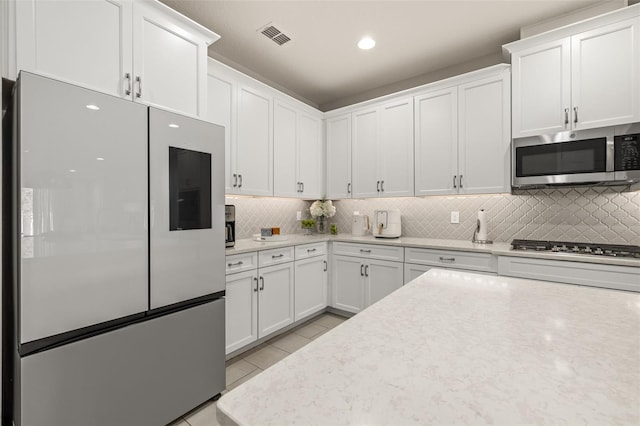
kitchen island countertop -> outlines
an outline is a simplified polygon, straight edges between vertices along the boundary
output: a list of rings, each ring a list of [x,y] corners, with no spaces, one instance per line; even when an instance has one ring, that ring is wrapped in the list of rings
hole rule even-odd
[[[640,424],[640,294],[636,293],[437,269],[433,269],[222,397],[217,404],[220,424],[303,424],[307,425],[390,424]]]

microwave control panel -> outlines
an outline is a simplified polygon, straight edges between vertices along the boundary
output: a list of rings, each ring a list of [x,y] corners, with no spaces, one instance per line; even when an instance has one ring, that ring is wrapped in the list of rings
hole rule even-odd
[[[614,142],[615,148],[615,171],[621,171],[640,170],[640,133],[638,134],[615,136]]]

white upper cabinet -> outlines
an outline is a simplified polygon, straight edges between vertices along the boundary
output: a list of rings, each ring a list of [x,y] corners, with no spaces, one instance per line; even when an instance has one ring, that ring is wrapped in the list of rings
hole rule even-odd
[[[463,194],[501,193],[510,191],[510,107],[509,71],[507,70],[499,75],[486,78],[458,86],[458,193]]]
[[[353,113],[352,120],[353,126],[352,149],[352,189],[354,198],[378,197],[380,192],[380,179],[378,171],[378,108],[373,108]]]
[[[458,127],[457,86],[417,96],[414,101],[415,105],[415,195],[434,195],[449,194],[453,192],[453,178],[457,173],[458,149]]]
[[[207,46],[220,37],[159,2],[147,0],[73,0],[63,1],[41,0],[17,0],[16,5],[16,72],[26,70],[113,95],[157,106],[187,115],[203,117],[206,109],[206,72]]]
[[[225,73],[220,70],[216,72],[212,72],[213,67],[210,61],[207,79],[207,109],[206,120],[224,127],[225,129],[225,193],[230,193],[233,191],[232,162],[232,151],[235,146],[235,126],[233,121],[235,117],[234,109],[236,105],[236,97],[237,83],[230,73]]]
[[[415,195],[427,195],[490,193],[501,193],[510,191],[510,103],[509,66],[498,65],[457,80],[458,85],[433,90],[414,98],[415,110]]]
[[[591,20],[507,45],[505,49],[510,52],[513,69],[513,137],[524,137],[569,130],[586,129],[640,121],[640,16],[622,20],[620,13],[637,15],[637,8],[628,9]]]
[[[238,88],[237,127],[237,133],[235,148],[232,152],[232,163],[233,193],[241,194],[269,196],[273,195],[273,138],[272,127],[273,99],[269,94],[255,88],[244,85]]]
[[[304,111],[288,103],[276,99],[274,109],[274,196],[309,198],[319,198],[323,195],[322,180],[322,122],[320,118]]]
[[[351,180],[351,114],[344,114],[326,120],[326,196],[330,199],[342,199],[351,198],[352,189]]]
[[[570,88],[570,43],[568,39],[563,39],[530,48],[512,56],[512,74],[513,100],[512,111],[513,137],[518,137],[557,132],[567,129],[569,124]]]
[[[414,196],[413,179],[413,98],[405,98],[386,103],[385,104],[353,113],[352,168],[353,198],[377,197]]]

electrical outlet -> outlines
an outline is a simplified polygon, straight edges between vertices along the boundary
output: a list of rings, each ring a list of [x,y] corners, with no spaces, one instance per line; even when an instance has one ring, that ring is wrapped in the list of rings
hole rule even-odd
[[[302,213],[301,211],[297,211],[296,214],[296,220],[299,221],[302,219]]]
[[[460,220],[459,215],[459,211],[451,211],[451,217],[450,222],[453,224],[457,224],[461,223],[458,221]]]

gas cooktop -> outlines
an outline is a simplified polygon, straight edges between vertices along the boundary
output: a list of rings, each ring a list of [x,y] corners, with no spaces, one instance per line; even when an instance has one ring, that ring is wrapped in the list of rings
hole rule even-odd
[[[623,257],[640,258],[640,246],[630,245],[622,245],[591,243],[584,243],[553,241],[525,240],[515,239],[511,243],[512,250],[529,251],[543,251],[561,253],[568,253],[597,255],[617,257]]]

